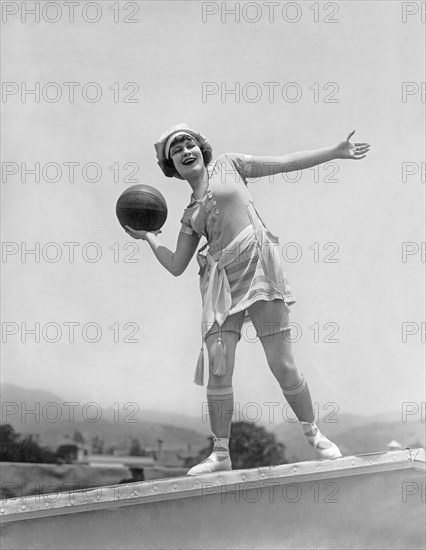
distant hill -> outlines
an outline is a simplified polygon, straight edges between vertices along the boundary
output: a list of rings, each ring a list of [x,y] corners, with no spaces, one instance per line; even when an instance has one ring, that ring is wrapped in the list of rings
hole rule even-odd
[[[12,384],[7,383],[1,385],[0,392],[0,400],[3,402],[22,403],[20,402],[31,403],[38,402],[42,403],[57,402],[63,402],[64,400],[57,395],[49,391],[42,389],[31,389]]]
[[[406,423],[402,423],[400,413],[392,412],[371,417],[366,417],[359,415],[339,415],[339,422],[335,423],[319,421],[318,425],[323,433],[338,445],[344,455],[349,455],[387,451],[387,444],[394,439],[400,443],[403,448],[415,446],[425,446],[425,424],[421,422],[420,416],[416,419],[411,419]],[[298,423],[285,422],[279,426],[274,426],[270,428],[275,434],[278,440],[286,446],[286,457],[289,462],[315,459],[315,453],[306,442],[301,428]]]
[[[51,392],[39,389],[30,389],[11,384],[4,384],[1,389],[2,413],[1,423],[10,423],[19,434],[38,434],[42,445],[55,447],[66,437],[72,437],[75,430],[80,432],[88,444],[95,435],[104,440],[106,445],[122,446],[133,437],[139,439],[142,447],[157,447],[157,440],[162,439],[164,448],[188,450],[189,446],[192,450],[205,447],[210,433],[208,424],[185,416],[152,411],[140,411],[137,415],[130,409],[123,411],[103,410],[91,407],[84,410],[82,405],[74,408],[66,404],[66,400]]]
[[[133,411],[120,411],[118,421],[114,421],[114,413],[110,410],[102,410],[99,421],[91,422],[83,416],[81,408],[75,407],[75,418],[73,422],[69,421],[69,408],[61,407],[62,417],[56,422],[43,419],[43,407],[48,403],[63,405],[65,399],[45,390],[23,388],[17,385],[3,384],[1,391],[1,399],[3,403],[16,404],[17,412],[6,419],[3,408],[1,423],[9,422],[18,433],[28,434],[33,433],[39,434],[41,444],[56,447],[66,436],[72,437],[75,430],[81,432],[88,444],[95,435],[104,440],[106,445],[122,446],[132,438],[138,438],[142,447],[156,448],[158,439],[162,439],[164,449],[188,451],[189,446],[193,452],[206,446],[210,431],[209,424],[198,419],[176,414],[158,411],[143,411],[127,420],[138,420],[134,423],[126,422],[125,417]],[[368,417],[358,415],[342,414],[327,419],[339,422],[318,421],[322,432],[339,445],[344,455],[386,451],[388,443],[395,438],[404,448],[419,443],[425,447],[425,424],[421,422],[420,416],[410,418],[407,423],[401,422],[401,412],[392,411]],[[279,441],[285,445],[285,457],[290,462],[313,459],[316,455],[306,442],[299,424],[286,421],[279,424],[263,424],[264,428],[274,433]],[[22,403],[26,405],[27,411],[34,410],[37,402],[40,412],[38,421],[31,413],[21,419]],[[45,411],[53,420],[57,412],[54,407]],[[93,417],[97,410],[93,409],[87,412]]]

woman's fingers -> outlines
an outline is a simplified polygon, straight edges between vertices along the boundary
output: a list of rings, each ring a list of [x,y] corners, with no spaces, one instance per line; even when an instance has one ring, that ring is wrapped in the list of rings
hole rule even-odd
[[[356,160],[360,160],[366,157],[370,149],[370,144],[362,142],[356,142],[354,148],[352,151],[351,159]]]
[[[368,151],[370,148],[369,144],[368,146],[358,147],[356,147],[355,152],[359,153],[363,153]]]
[[[124,225],[125,232],[132,237],[138,239],[136,238],[141,238],[141,236],[140,232],[137,231],[126,225],[125,227]]]
[[[350,138],[354,135],[355,131],[354,129],[348,136],[346,142],[343,142],[340,144],[344,151],[344,156],[341,158],[348,158],[358,160],[365,158],[370,148],[370,144],[364,142],[360,142],[350,143]]]
[[[125,225],[124,228],[125,232],[135,239],[139,239],[146,240],[147,234],[150,233],[157,235],[162,232],[161,230],[157,230],[148,232],[149,231],[143,230],[135,230],[130,227],[131,226]]]

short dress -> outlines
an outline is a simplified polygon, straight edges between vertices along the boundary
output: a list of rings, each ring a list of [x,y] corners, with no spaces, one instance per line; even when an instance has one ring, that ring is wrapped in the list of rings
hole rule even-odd
[[[279,239],[268,230],[256,210],[247,187],[247,181],[244,175],[244,164],[250,160],[250,156],[236,153],[227,153],[220,156],[208,165],[209,183],[206,196],[201,200],[195,200],[192,194],[181,220],[181,232],[205,237],[207,241],[197,254],[197,260],[200,267],[200,288],[204,310],[208,310],[209,292],[215,292],[215,287],[220,286],[210,304],[210,310],[202,319],[202,335],[204,341],[210,331],[217,332],[213,328],[216,323],[221,326],[227,316],[241,311],[245,311],[243,325],[251,321],[247,308],[256,301],[282,299],[288,305],[295,304],[295,298],[283,268],[279,247]],[[222,275],[221,282],[211,282],[213,271],[216,277]],[[216,298],[222,292],[223,297]],[[221,302],[227,302],[226,308]]]

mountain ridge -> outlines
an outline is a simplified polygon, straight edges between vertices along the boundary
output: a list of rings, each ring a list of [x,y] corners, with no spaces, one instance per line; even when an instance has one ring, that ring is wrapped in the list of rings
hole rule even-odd
[[[138,438],[143,448],[157,448],[158,440],[162,440],[164,448],[195,451],[206,446],[210,435],[210,426],[206,420],[162,411],[148,410],[140,413],[141,418],[137,418],[133,411],[99,409],[94,405],[85,411],[81,407],[72,411],[70,406],[65,406],[67,402],[54,393],[41,389],[31,389],[12,384],[4,384],[0,393],[3,402],[1,423],[10,423],[18,433],[26,434],[35,433],[39,434],[41,444],[54,448],[62,440],[73,437],[74,431],[79,431],[88,444],[96,436],[104,440],[107,446],[127,446],[132,438]],[[401,413],[396,410],[371,416],[365,416],[354,414],[340,414],[330,419],[327,415],[317,422],[323,433],[341,447],[343,454],[357,454],[387,450],[387,444],[395,438],[404,448],[417,442],[424,446],[424,423],[420,417],[410,418],[408,422],[403,422]],[[285,445],[285,456],[288,461],[309,460],[315,458],[315,453],[306,442],[298,421],[292,422],[287,420],[280,423],[258,423],[263,427],[276,435],[278,441]],[[55,422],[54,414],[62,413],[63,417]],[[75,413],[71,422],[70,412]],[[94,422],[97,413],[100,417]],[[27,418],[23,417],[25,411]]]

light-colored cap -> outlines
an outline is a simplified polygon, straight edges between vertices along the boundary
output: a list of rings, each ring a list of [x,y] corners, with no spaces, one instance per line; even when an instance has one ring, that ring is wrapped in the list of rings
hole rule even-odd
[[[188,136],[192,139],[194,139],[193,135],[186,131],[178,131],[176,132],[171,134],[168,138],[166,142],[164,151],[164,155],[166,159],[169,159],[170,147],[173,140],[179,136],[184,135]]]

